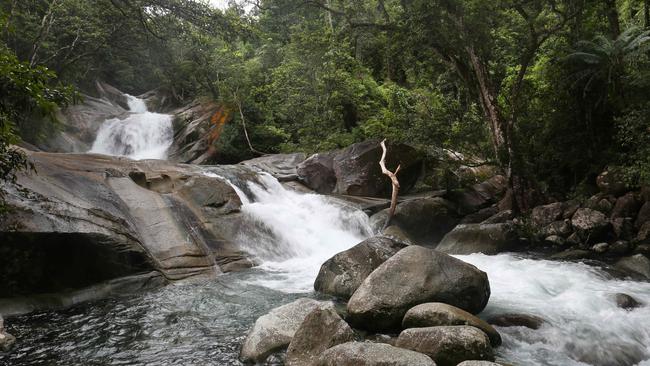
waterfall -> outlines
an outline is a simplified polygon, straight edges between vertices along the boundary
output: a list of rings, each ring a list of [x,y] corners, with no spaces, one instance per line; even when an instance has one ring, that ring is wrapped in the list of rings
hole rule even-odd
[[[144,101],[131,95],[127,95],[130,113],[125,119],[115,118],[104,121],[89,152],[109,155],[124,156],[134,159],[167,159],[167,149],[172,145],[173,132],[171,115],[149,112]]]
[[[238,238],[238,245],[256,259],[261,264],[258,268],[268,273],[255,280],[256,284],[288,292],[307,292],[313,290],[313,283],[323,262],[334,255],[355,245],[372,235],[368,216],[362,211],[335,201],[331,197],[315,194],[305,194],[287,189],[276,179],[265,173],[259,173],[258,182],[247,182],[247,187],[252,197],[247,197],[244,191],[234,186],[243,204],[241,211],[245,216],[244,225]],[[212,172],[207,175],[216,176]]]

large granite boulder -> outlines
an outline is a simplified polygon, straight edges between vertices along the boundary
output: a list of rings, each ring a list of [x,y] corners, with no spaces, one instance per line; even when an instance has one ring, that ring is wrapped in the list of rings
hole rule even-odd
[[[258,318],[243,343],[239,357],[242,362],[261,363],[272,353],[288,346],[293,339],[294,335],[305,319],[314,309],[333,309],[333,303],[329,302],[323,302],[307,298],[301,298],[291,303],[281,306],[270,311],[269,313]]]
[[[365,240],[351,248],[337,254],[323,263],[314,284],[315,290],[324,293],[345,299],[350,298],[366,277],[389,258],[406,246],[405,245],[389,238],[380,236],[376,236]]]
[[[331,348],[322,353],[315,365],[318,366],[419,366],[436,366],[435,362],[430,358],[424,354],[382,343],[354,342],[348,342]]]
[[[490,294],[490,290],[487,275],[473,266],[443,253],[419,246],[410,246],[401,250],[381,265],[366,278],[348,302],[348,321],[359,327],[377,331],[399,329],[405,313],[416,305],[428,302],[443,302],[460,308],[474,314],[480,312],[487,304]]]
[[[571,223],[576,232],[582,240],[590,242],[597,242],[605,238],[610,227],[610,223],[606,215],[601,212],[588,208],[581,208],[576,211],[571,220]]]
[[[460,218],[454,206],[451,202],[439,197],[421,198],[408,200],[398,204],[394,215],[390,224],[398,227],[410,238],[418,245],[434,246],[449,232],[458,224]],[[388,215],[388,208],[376,214],[371,217],[371,223],[377,230],[382,228]]]
[[[518,241],[518,236],[513,223],[502,223],[500,224],[471,224],[459,225],[446,235],[440,242],[436,248],[439,251],[450,254],[464,254],[481,253],[491,255],[516,249]]]
[[[160,161],[132,161],[128,159],[86,154],[81,155],[27,152],[36,172],[22,172],[15,184],[6,184],[1,187],[12,212],[8,219],[0,221],[0,295],[13,297],[50,294],[79,289],[118,278],[159,271],[169,281],[201,275],[212,276],[227,270],[222,264],[251,263],[243,257],[234,240],[241,217],[239,211],[241,201],[231,186],[222,179],[206,176],[199,168]]]
[[[489,338],[492,346],[498,346],[502,342],[500,334],[489,324],[481,319],[463,310],[447,304],[441,303],[423,303],[412,308],[406,313],[402,322],[403,329],[422,327],[464,325],[473,326],[483,331]]]
[[[314,363],[321,353],[330,348],[343,343],[353,341],[355,337],[355,333],[345,321],[331,308],[316,308],[306,316],[304,320],[295,333],[288,348],[285,363],[288,366],[297,366],[310,365]]]
[[[388,197],[392,189],[390,181],[381,171],[379,164],[382,152],[379,141],[371,140],[351,145],[344,149],[314,155],[302,163],[297,170],[300,180],[309,187],[321,193],[332,193],[357,196]],[[422,156],[413,148],[404,144],[395,144],[387,143],[388,152],[386,162],[387,167],[393,171],[400,164],[402,169],[398,175],[401,187],[401,193],[405,193],[413,186],[420,175],[422,164]]]
[[[443,197],[455,205],[457,211],[463,216],[474,213],[492,204],[497,203],[506,190],[507,186],[507,179],[503,176],[497,175],[485,181],[464,189],[450,190]]]
[[[332,193],[336,187],[337,178],[333,167],[334,161],[334,157],[337,151],[332,152],[320,153],[311,156],[298,165],[297,170],[297,174],[300,180],[308,187],[319,193],[325,194]]]
[[[628,192],[628,193],[618,198],[611,212],[610,216],[612,219],[629,217],[632,218],[636,217],[642,204],[638,201],[634,192]]]
[[[413,328],[402,331],[398,337],[397,346],[425,354],[432,358],[438,366],[455,366],[464,361],[469,360],[481,360],[494,361],[494,353],[486,334],[477,328],[470,326],[460,326],[440,326],[420,328]]]
[[[562,202],[558,202],[532,208],[531,216],[531,220],[533,224],[537,227],[543,227],[548,225],[555,221],[560,220],[563,216],[564,210],[564,206]]]

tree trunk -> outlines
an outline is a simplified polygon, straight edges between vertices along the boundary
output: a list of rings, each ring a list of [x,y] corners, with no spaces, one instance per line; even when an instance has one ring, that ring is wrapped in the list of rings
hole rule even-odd
[[[616,39],[621,33],[620,28],[620,24],[618,12],[616,4],[616,0],[604,0],[605,8],[605,12],[608,20],[609,28],[610,35],[612,39]]]

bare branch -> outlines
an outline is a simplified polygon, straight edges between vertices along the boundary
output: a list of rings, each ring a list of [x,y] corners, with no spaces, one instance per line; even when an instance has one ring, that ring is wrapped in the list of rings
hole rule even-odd
[[[385,143],[385,138],[380,144],[382,148],[382,155],[379,164],[381,168],[383,174],[386,175],[390,178],[392,187],[391,204],[390,203],[389,215],[384,226],[384,228],[388,227],[394,215],[397,203],[397,199],[400,186],[399,182],[396,175],[397,175],[401,168],[399,164],[394,172],[389,171],[386,167],[385,163],[385,159],[387,154],[387,149]]]

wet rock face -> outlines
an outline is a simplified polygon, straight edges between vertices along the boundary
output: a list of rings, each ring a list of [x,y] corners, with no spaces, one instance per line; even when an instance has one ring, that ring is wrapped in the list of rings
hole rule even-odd
[[[0,293],[14,296],[56,292],[66,289],[76,289],[103,281],[144,272],[160,271],[169,281],[199,275],[213,275],[221,271],[215,264],[230,258],[241,258],[234,245],[224,233],[235,232],[241,203],[233,189],[225,181],[205,176],[195,168],[158,161],[134,161],[97,155],[52,154],[31,152],[28,157],[35,164],[37,173],[24,172],[20,175],[16,184],[7,184],[2,187],[8,203],[14,210],[9,219],[0,221]]]
[[[419,246],[410,246],[401,250],[385,262],[369,275],[355,292],[348,303],[348,319],[352,324],[362,328],[378,331],[399,329],[405,313],[414,306],[428,302],[443,302],[475,314],[483,310],[489,299],[490,291],[487,275],[473,266],[443,253]]]
[[[241,362],[256,363],[263,362],[270,354],[289,345],[297,331],[309,313],[316,309],[333,309],[333,303],[329,302],[322,302],[307,298],[303,298],[279,307],[272,310],[267,314],[258,318],[253,327],[245,339],[240,352],[240,358]],[[320,318],[320,316],[314,315],[316,317]]]
[[[379,236],[368,239],[345,251],[339,253],[329,259],[322,265],[314,285],[315,290],[324,293],[345,299],[350,298],[366,277],[379,266],[405,246],[405,245],[388,238]]]
[[[424,354],[382,343],[354,342],[348,342],[331,348],[322,353],[315,364],[318,366],[402,366],[406,365],[413,366],[436,366],[435,362],[430,358]]]
[[[629,276],[636,278],[640,278],[646,280],[650,280],[650,259],[641,254],[637,254],[632,256],[622,258],[615,264],[615,268],[619,269]]]
[[[306,185],[320,193],[332,193],[357,196],[384,197],[389,196],[392,188],[389,180],[381,172],[379,165],[382,152],[379,141],[371,140],[355,144],[344,149],[313,155],[298,166],[298,176]],[[400,192],[405,194],[413,186],[421,173],[422,159],[415,149],[405,144],[389,144],[387,146],[388,151],[386,163],[387,167],[393,171],[400,164],[402,169],[398,175],[401,187]]]
[[[494,361],[494,354],[488,338],[485,333],[477,328],[469,326],[434,326],[436,327],[416,328],[407,329],[401,332],[397,342],[397,346],[426,354],[430,357],[440,366],[455,366],[464,361],[469,360],[481,360]]]

